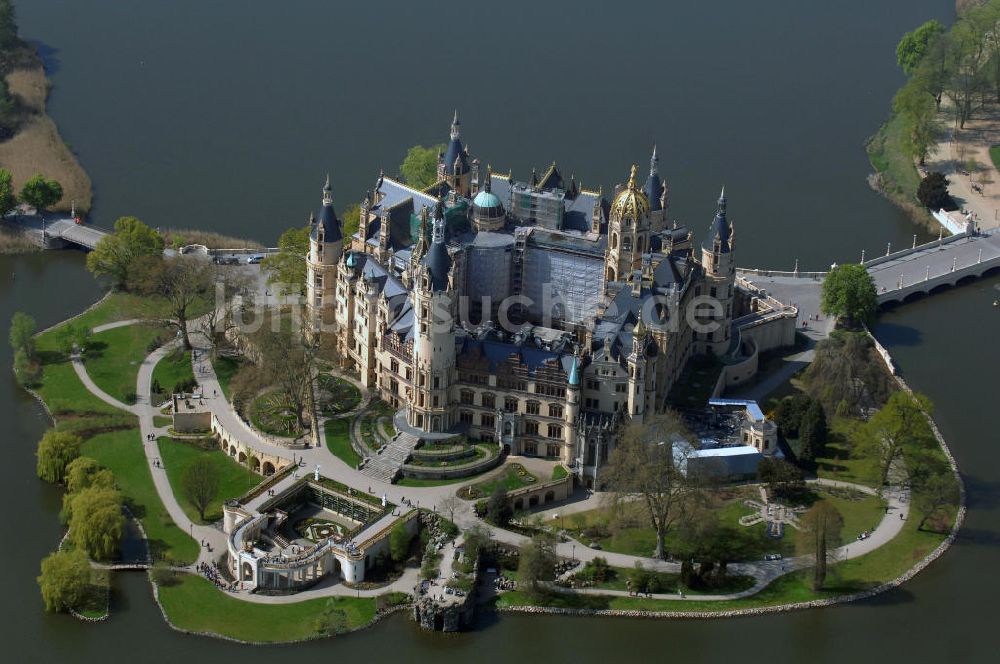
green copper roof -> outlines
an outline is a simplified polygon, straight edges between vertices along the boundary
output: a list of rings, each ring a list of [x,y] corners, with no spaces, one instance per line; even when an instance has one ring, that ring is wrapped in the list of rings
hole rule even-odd
[[[498,197],[493,193],[483,190],[476,195],[473,201],[473,206],[480,208],[494,208],[501,207],[501,203]]]

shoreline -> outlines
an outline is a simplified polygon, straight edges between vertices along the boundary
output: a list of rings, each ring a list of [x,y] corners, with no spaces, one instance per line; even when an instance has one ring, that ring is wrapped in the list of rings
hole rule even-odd
[[[47,76],[43,60],[33,45],[25,44],[21,48],[24,54],[24,63],[14,68],[5,76],[11,95],[16,98],[22,109],[20,123],[14,135],[0,143],[0,166],[10,171],[16,189],[35,173],[41,173],[60,182],[64,191],[63,198],[51,209],[68,212],[75,202],[76,211],[85,215],[92,209],[93,189],[91,180],[75,155],[60,133],[55,121],[47,114],[46,103],[53,85]]]
[[[897,577],[871,588],[833,597],[759,607],[725,608],[726,601],[720,601],[719,610],[709,609],[697,611],[673,610],[665,611],[641,609],[595,609],[554,607],[537,605],[495,606],[491,609],[497,613],[542,613],[555,615],[621,617],[663,619],[709,619],[764,615],[844,604],[871,598],[899,587],[920,573],[947,551],[954,542],[964,522],[966,510],[966,492],[954,456],[932,418],[928,417],[929,424],[959,484],[960,502],[949,533],[934,549]],[[190,630],[173,625],[160,600],[158,584],[148,575],[155,599],[166,622],[175,631],[253,645],[268,645],[326,638],[320,635],[286,641],[245,641],[222,633]],[[410,606],[411,602],[393,606],[391,610],[376,614],[371,622],[353,628],[351,632],[371,628],[386,616]],[[56,329],[94,309],[107,299],[111,293],[107,293],[83,311],[43,330],[39,334]],[[52,421],[56,421],[46,403],[33,389],[25,388],[42,406]],[[893,376],[900,389],[913,392],[905,380],[893,372]],[[875,340],[880,351],[888,352]]]

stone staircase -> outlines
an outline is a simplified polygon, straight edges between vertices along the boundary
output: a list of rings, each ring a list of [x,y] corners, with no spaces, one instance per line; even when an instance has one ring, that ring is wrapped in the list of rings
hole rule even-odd
[[[381,449],[380,453],[370,458],[362,470],[363,474],[374,479],[385,482],[393,482],[396,478],[400,469],[409,457],[412,451],[419,441],[419,438],[409,433],[404,432],[399,434]]]

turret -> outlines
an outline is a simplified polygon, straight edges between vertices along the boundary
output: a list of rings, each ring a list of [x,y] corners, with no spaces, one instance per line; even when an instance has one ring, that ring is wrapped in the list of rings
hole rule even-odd
[[[439,156],[437,178],[447,181],[451,188],[462,196],[469,197],[471,190],[471,174],[470,161],[467,149],[462,144],[460,136],[460,123],[456,109],[450,131],[450,140],[444,153]]]
[[[322,326],[328,326],[334,324],[336,281],[336,269],[343,252],[343,236],[340,222],[337,217],[333,206],[332,189],[328,174],[322,190],[322,206],[318,217],[310,216],[310,245],[307,257],[307,271],[306,282],[307,309],[314,332]]]
[[[644,417],[646,404],[645,399],[647,372],[646,348],[648,343],[648,331],[642,319],[641,316],[632,331],[632,348],[627,360],[629,373],[628,388],[628,412],[634,423],[641,423]]]
[[[611,206],[609,222],[609,239],[606,254],[606,283],[627,281],[633,271],[641,269],[641,256],[649,250],[650,220],[650,204],[645,194],[637,188],[636,179],[637,168],[633,164],[627,185],[617,192]]]
[[[650,162],[649,174],[643,187],[643,191],[650,205],[650,218],[652,230],[655,232],[665,229],[667,206],[667,185],[659,175],[658,168],[659,162],[656,145],[654,144]]]
[[[702,243],[701,262],[705,277],[706,286],[704,294],[715,300],[717,304],[716,312],[713,316],[713,330],[704,333],[705,344],[704,352],[711,354],[724,354],[728,348],[731,334],[732,311],[735,285],[735,258],[733,252],[733,228],[727,217],[727,199],[723,188],[717,203],[717,210],[708,233]]]
[[[413,363],[414,377],[414,398],[408,409],[407,418],[411,425],[426,431],[443,432],[452,425],[449,409],[449,390],[455,365],[455,341],[454,302],[451,280],[452,261],[445,243],[445,224],[443,207],[439,201],[433,214],[433,227],[431,244],[419,265],[412,294],[416,328]]]

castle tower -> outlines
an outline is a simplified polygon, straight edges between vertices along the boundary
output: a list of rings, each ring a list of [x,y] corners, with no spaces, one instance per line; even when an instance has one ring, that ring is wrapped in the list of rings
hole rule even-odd
[[[467,149],[462,144],[460,137],[460,124],[456,109],[451,127],[449,143],[444,153],[439,155],[439,159],[437,175],[439,180],[445,180],[460,196],[469,197],[471,190],[471,174],[470,161]]]
[[[416,333],[414,341],[413,372],[414,397],[406,415],[410,425],[429,432],[444,432],[451,426],[449,407],[449,390],[455,367],[455,350],[454,291],[451,281],[452,261],[445,244],[445,225],[443,207],[439,201],[433,213],[433,228],[431,244],[419,265],[412,294]]]
[[[658,158],[656,145],[654,144],[650,162],[649,174],[643,188],[644,193],[650,205],[650,221],[653,232],[665,230],[668,203],[667,198],[668,188],[665,182],[658,173]]]
[[[343,237],[340,223],[333,208],[332,191],[328,174],[322,193],[322,205],[319,217],[310,219],[310,245],[307,258],[306,295],[307,312],[313,333],[328,329],[335,324],[336,300],[335,302],[337,269],[343,250]]]
[[[503,228],[506,222],[506,215],[503,205],[498,197],[491,192],[491,171],[487,170],[482,190],[473,198],[472,213],[472,226],[475,231],[495,231]]]
[[[727,200],[723,189],[717,204],[717,210],[709,233],[703,241],[701,262],[705,276],[706,288],[703,293],[718,303],[712,318],[714,330],[699,333],[696,337],[704,341],[703,352],[717,355],[725,353],[730,343],[732,315],[735,285],[735,258],[733,252],[734,245],[732,224],[727,219]]]
[[[647,363],[647,355],[646,351],[649,333],[640,315],[640,318],[633,329],[632,336],[632,349],[627,358],[629,376],[628,381],[628,413],[634,423],[643,423],[646,407]]]
[[[579,454],[578,445],[578,435],[581,395],[581,386],[580,375],[582,371],[579,357],[574,355],[567,382],[564,433],[564,445],[560,460],[567,464],[572,464]]]
[[[634,270],[640,269],[642,254],[649,250],[650,221],[650,204],[644,193],[637,188],[636,181],[637,168],[633,164],[627,185],[618,192],[612,202],[609,221],[609,236],[605,264],[605,279],[606,283],[627,281]]]

